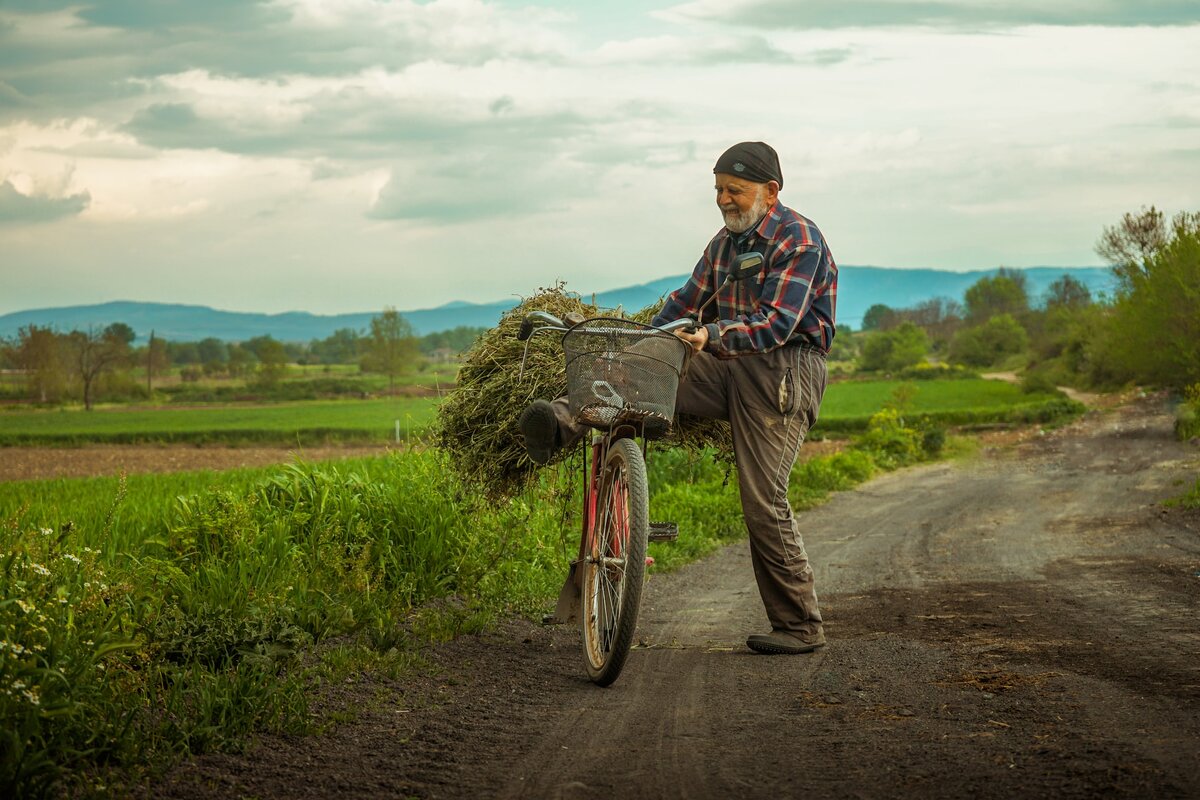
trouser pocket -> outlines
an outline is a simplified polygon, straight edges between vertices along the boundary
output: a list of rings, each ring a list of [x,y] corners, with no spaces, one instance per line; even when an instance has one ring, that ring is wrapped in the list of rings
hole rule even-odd
[[[799,405],[799,395],[797,377],[797,368],[793,365],[789,365],[782,376],[778,388],[778,406],[781,414],[788,416],[795,412]]]

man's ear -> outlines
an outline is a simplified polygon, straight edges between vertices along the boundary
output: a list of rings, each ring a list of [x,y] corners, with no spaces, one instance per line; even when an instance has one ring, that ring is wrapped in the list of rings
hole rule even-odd
[[[769,180],[766,185],[767,195],[767,200],[772,203],[776,201],[781,187],[778,182],[774,180]]]

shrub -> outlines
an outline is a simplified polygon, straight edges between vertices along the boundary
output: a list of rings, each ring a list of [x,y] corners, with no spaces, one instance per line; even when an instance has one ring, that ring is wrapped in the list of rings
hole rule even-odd
[[[859,360],[859,368],[865,371],[875,371],[879,370],[896,371],[912,366],[920,362],[928,351],[928,337],[923,329],[910,322],[904,322],[892,330],[872,333],[863,344]]]
[[[1058,394],[1059,391],[1054,381],[1048,373],[1043,371],[1029,371],[1022,377],[1021,386],[1022,392],[1026,394],[1047,394],[1051,395]]]
[[[896,372],[893,377],[904,380],[931,380],[954,379],[972,379],[979,378],[979,373],[960,364],[934,363],[922,362]]]
[[[1006,357],[1022,353],[1028,348],[1028,336],[1024,329],[1012,315],[1005,313],[993,317],[983,324],[959,331],[950,342],[949,356],[952,361],[976,367],[989,367],[1003,361]]]
[[[922,450],[927,458],[935,458],[940,455],[945,446],[946,438],[946,431],[944,427],[937,426],[923,428],[921,444]]]
[[[885,469],[892,469],[919,461],[923,453],[921,434],[916,430],[906,427],[899,411],[895,408],[882,410],[871,417],[866,432],[856,439],[853,447],[870,455],[878,465]]]
[[[1184,393],[1184,399],[1177,408],[1174,428],[1176,437],[1182,441],[1187,441],[1200,436],[1200,382],[1187,387]]]
[[[125,634],[121,598],[126,587],[116,585],[99,563],[99,553],[86,547],[73,554],[64,547],[74,528],[68,524],[58,532],[47,528],[23,530],[14,521],[0,530],[0,715],[0,788],[17,796],[38,796],[50,793],[61,771],[87,761],[103,761],[133,754],[136,745],[121,733],[129,718],[114,698],[122,689],[130,668],[127,651],[132,645]]]

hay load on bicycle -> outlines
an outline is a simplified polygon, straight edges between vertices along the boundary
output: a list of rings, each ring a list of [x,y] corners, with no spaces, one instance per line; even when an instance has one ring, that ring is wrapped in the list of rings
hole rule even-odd
[[[591,319],[605,312],[569,293],[560,285],[537,292],[502,317],[498,325],[481,336],[465,355],[455,389],[439,407],[439,444],[450,456],[458,472],[481,487],[489,497],[499,500],[524,490],[539,466],[529,458],[518,428],[519,415],[535,398],[550,399],[567,394],[568,376],[561,337],[554,335],[535,336],[527,342],[517,339],[522,323],[531,312],[542,311],[561,319],[571,314]],[[674,423],[665,441],[694,451],[713,447],[721,457],[731,461],[731,439],[728,425],[720,421],[683,416]],[[588,377],[595,366],[586,354],[596,343],[583,335],[577,339],[580,354],[578,380],[587,382],[587,391],[609,398],[593,412],[605,414],[604,409],[627,404],[616,386],[621,380],[605,380],[604,376]],[[644,364],[668,355],[653,345],[642,344]],[[630,316],[634,322],[647,322],[658,307],[650,307]],[[661,435],[662,419],[655,419],[648,432],[653,436]],[[637,358],[621,369],[638,371]],[[549,463],[560,461],[567,453],[559,451]]]

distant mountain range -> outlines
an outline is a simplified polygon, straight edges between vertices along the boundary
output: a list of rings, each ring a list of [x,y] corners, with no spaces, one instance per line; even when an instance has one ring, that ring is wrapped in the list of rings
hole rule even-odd
[[[29,310],[0,315],[0,337],[15,337],[19,329],[30,324],[67,331],[124,322],[136,332],[139,342],[145,342],[152,329],[157,337],[175,341],[197,341],[211,336],[226,341],[242,341],[266,334],[282,341],[306,342],[325,338],[342,327],[364,331],[379,310],[322,316],[301,311],[275,314],[221,311],[206,306],[144,302],[116,301],[101,304]],[[965,290],[985,275],[994,275],[996,270],[954,272],[942,270],[847,266],[839,267],[838,322],[858,329],[865,311],[876,303],[902,309],[939,296],[961,301]],[[435,308],[400,311],[420,335],[462,326],[490,327],[519,301],[515,298],[482,304],[454,301]],[[1095,297],[1113,292],[1112,271],[1101,267],[1033,267],[1023,269],[1032,301],[1039,302],[1051,283],[1066,273],[1086,285]],[[675,275],[644,284],[595,293],[596,302],[603,307],[639,310],[655,302],[684,283],[687,275]]]

